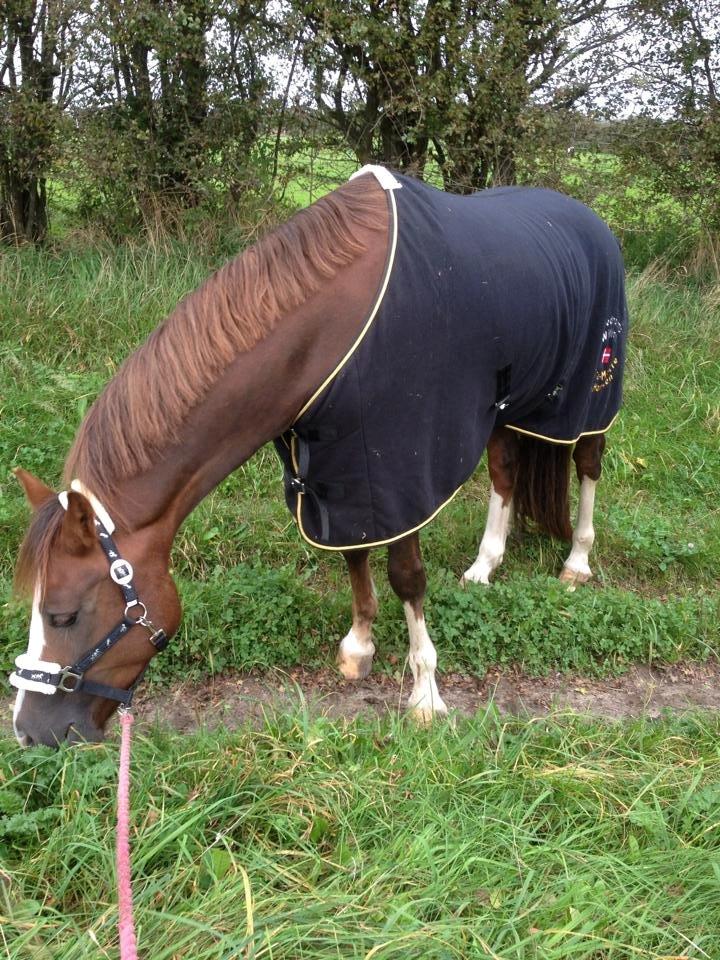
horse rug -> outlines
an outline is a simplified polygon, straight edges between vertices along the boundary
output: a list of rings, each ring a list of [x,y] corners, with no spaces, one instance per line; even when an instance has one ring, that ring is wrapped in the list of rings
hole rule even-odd
[[[375,166],[358,172],[376,176],[387,193],[390,221],[387,263],[373,311],[339,367],[302,410],[292,428],[274,442],[285,467],[285,497],[305,540],[319,547],[338,550],[386,544],[420,528],[440,511],[475,470],[494,427],[503,426],[552,442],[571,444],[584,435],[607,431],[620,409],[627,323],[623,263],[618,243],[606,225],[583,204],[550,190],[514,187],[489,189],[467,197],[444,193],[426,184]]]

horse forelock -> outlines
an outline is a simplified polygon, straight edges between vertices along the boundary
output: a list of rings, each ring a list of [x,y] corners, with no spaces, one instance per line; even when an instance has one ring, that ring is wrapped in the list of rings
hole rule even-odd
[[[359,238],[359,233],[386,228],[386,197],[373,178],[362,177],[348,183],[296,215],[228,263],[179,303],[170,315],[126,361],[91,408],[79,430],[65,466],[66,481],[79,478],[101,499],[110,503],[122,480],[150,469],[164,451],[180,440],[183,423],[236,356],[249,350],[272,331],[282,315],[298,307],[321,288],[322,284],[367,249],[367,240]],[[124,525],[123,517],[113,517]]]
[[[53,549],[58,538],[64,515],[64,510],[57,497],[51,497],[35,511],[20,548],[15,573],[15,591],[22,596],[32,596],[38,587],[42,594]]]

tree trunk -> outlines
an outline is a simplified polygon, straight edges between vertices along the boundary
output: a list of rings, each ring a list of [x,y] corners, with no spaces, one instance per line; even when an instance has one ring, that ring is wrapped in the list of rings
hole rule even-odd
[[[5,243],[13,244],[32,243],[41,243],[46,237],[48,226],[46,184],[44,179],[33,176],[23,178],[6,169],[2,179],[2,188],[0,192],[0,239]]]

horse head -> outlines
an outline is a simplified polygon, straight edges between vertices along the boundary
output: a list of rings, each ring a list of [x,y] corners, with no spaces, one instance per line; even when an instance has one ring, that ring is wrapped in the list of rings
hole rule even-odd
[[[119,704],[129,704],[134,689],[154,654],[164,647],[179,625],[181,609],[176,589],[168,571],[169,547],[151,526],[131,532],[117,531],[105,508],[87,491],[74,489],[58,494],[25,470],[17,470],[18,477],[34,513],[20,552],[17,571],[17,587],[33,597],[28,652],[17,658],[11,682],[18,690],[14,712],[15,733],[22,746],[41,744],[54,746],[64,741],[100,741],[106,724]]]

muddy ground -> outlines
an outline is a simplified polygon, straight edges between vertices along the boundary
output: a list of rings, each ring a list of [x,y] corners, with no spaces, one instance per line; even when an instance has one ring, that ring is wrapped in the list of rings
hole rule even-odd
[[[720,664],[712,662],[705,664],[687,663],[661,667],[636,666],[620,677],[597,679],[575,674],[554,673],[538,679],[516,671],[490,670],[482,679],[459,674],[446,674],[440,677],[441,694],[450,709],[469,716],[493,702],[501,712],[524,716],[541,716],[553,710],[564,709],[614,719],[644,715],[657,718],[664,710],[682,711],[696,708],[720,710]],[[304,697],[312,709],[335,718],[351,718],[363,712],[403,711],[410,687],[407,676],[402,682],[381,673],[360,682],[345,682],[334,670],[308,671],[298,669],[283,673],[238,675],[215,678],[203,684],[175,685],[167,689],[144,690],[137,700],[137,714],[147,722],[157,721],[181,731],[189,731],[203,725],[236,727],[248,721],[258,721],[266,708],[283,709]]]
[[[704,664],[686,663],[660,667],[634,666],[621,676],[599,679],[576,674],[553,673],[540,678],[509,670],[491,670],[482,678],[447,673],[439,677],[441,693],[449,708],[462,715],[472,715],[492,701],[501,712],[528,717],[544,715],[553,710],[566,710],[614,719],[644,715],[657,718],[665,710],[682,711],[698,708],[720,711],[720,664],[714,661]],[[213,678],[203,683],[176,684],[165,688],[141,687],[135,701],[137,719],[142,723],[168,725],[180,732],[188,732],[202,726],[235,728],[248,722],[258,723],[267,709],[281,710],[298,704],[303,697],[313,710],[335,718],[352,718],[363,712],[402,712],[410,690],[409,676],[401,680],[378,673],[361,682],[344,681],[335,670],[306,671],[298,668],[285,672],[239,674]],[[4,732],[11,734],[12,698],[5,696],[0,726]]]

